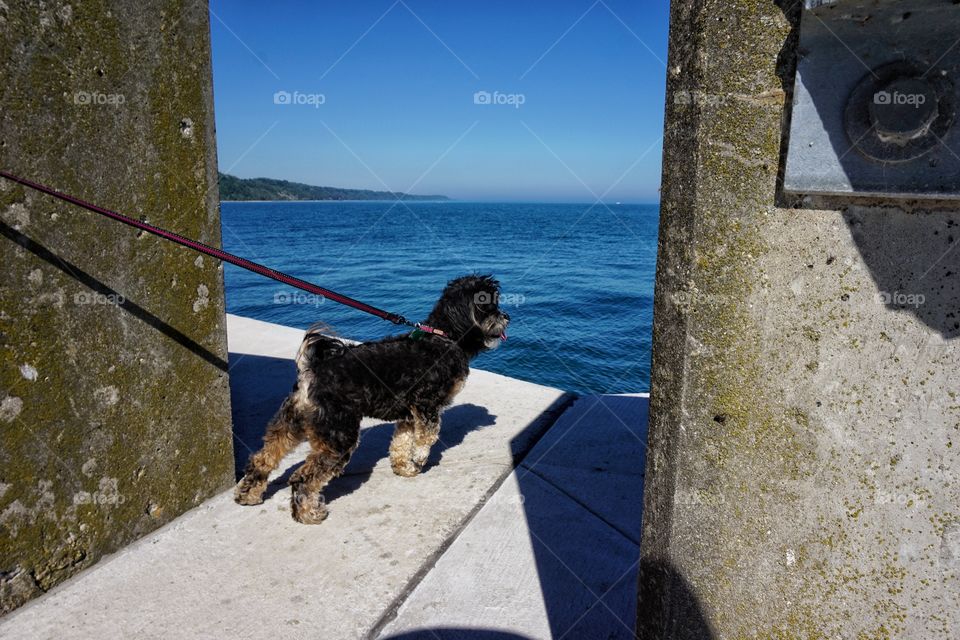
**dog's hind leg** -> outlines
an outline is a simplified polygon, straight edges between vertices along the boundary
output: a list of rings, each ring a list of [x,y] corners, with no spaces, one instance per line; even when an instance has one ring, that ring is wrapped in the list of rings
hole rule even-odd
[[[312,451],[307,457],[304,463],[290,478],[292,516],[296,521],[306,524],[318,524],[328,516],[328,510],[322,492],[323,488],[333,479],[342,473],[359,441],[360,418],[341,416],[337,418],[324,416],[314,432],[310,436]]]
[[[412,420],[398,422],[390,449],[391,466],[396,474],[406,477],[413,477],[418,475],[427,461],[431,448],[439,438],[440,424],[439,409],[421,409],[411,408]]]
[[[277,467],[283,458],[303,440],[294,432],[298,417],[292,396],[286,399],[268,426],[263,439],[264,445],[260,450],[251,456],[245,469],[244,476],[237,485],[235,491],[235,501],[242,505],[255,505],[263,502],[262,496],[267,487],[269,474]]]

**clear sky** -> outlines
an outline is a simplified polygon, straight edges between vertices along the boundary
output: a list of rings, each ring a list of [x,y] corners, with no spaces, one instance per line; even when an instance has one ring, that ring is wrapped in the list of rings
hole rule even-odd
[[[272,177],[318,185],[447,195],[456,199],[591,202],[658,202],[668,16],[668,0],[387,0],[295,2],[210,1],[217,131],[220,170],[241,177]]]

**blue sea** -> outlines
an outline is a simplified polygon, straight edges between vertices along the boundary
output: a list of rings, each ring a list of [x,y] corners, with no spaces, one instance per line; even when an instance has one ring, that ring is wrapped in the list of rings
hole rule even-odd
[[[652,309],[658,218],[657,205],[542,204],[455,202],[226,202],[221,204],[224,249],[416,321],[425,319],[447,280],[469,273],[494,274],[502,283],[501,304],[512,317],[508,340],[497,350],[480,355],[472,366],[578,393],[619,393],[648,391]],[[225,268],[227,308],[230,313],[301,328],[321,320],[344,337],[367,341],[400,331],[396,326],[377,318],[291,288],[228,264]]]

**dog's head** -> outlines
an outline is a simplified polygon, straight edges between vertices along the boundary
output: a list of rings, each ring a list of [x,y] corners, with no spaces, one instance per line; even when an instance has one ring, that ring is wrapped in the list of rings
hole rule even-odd
[[[510,319],[508,314],[499,309],[500,283],[491,276],[476,276],[472,275],[458,278],[449,282],[427,320],[427,324],[443,330],[461,346],[471,357],[483,351],[496,348],[502,340],[506,340],[506,329]]]

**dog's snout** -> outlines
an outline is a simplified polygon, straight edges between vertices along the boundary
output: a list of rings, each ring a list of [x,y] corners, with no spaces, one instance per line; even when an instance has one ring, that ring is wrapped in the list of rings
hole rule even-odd
[[[504,320],[508,321],[510,320],[510,316],[509,314],[505,312],[501,312],[502,316]]]

